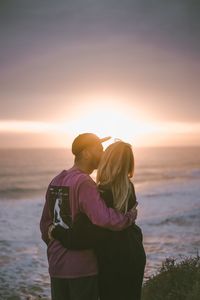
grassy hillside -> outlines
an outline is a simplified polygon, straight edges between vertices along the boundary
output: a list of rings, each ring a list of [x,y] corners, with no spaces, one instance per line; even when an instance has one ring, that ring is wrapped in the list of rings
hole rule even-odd
[[[180,262],[178,262],[174,259],[167,259],[163,264],[158,274],[150,278],[144,285],[143,289],[142,300],[200,300],[200,257],[198,256],[193,258],[186,258]]]

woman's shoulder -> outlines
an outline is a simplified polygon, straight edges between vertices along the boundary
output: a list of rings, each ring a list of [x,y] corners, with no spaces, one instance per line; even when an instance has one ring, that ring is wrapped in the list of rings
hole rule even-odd
[[[113,196],[111,187],[107,185],[99,185],[98,188],[99,192],[101,196],[105,202],[108,208],[109,207],[113,207]]]
[[[137,200],[136,197],[135,190],[133,182],[130,181],[130,190],[128,204],[128,210],[129,210],[135,205]]]

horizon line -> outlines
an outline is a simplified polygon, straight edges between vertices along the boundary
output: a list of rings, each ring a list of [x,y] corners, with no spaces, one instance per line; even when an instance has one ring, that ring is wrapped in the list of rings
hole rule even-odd
[[[50,147],[0,147],[0,151],[3,150],[67,150],[71,151],[71,148],[69,147],[54,147],[48,146]],[[200,148],[200,145],[170,145],[172,146],[166,145],[168,146],[164,145],[146,145],[142,146],[135,146],[132,148]]]

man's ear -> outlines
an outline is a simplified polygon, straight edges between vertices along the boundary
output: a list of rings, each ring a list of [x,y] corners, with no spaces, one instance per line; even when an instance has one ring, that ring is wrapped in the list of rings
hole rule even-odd
[[[84,149],[82,152],[82,157],[86,160],[88,160],[90,157],[90,151],[89,153],[88,149]]]

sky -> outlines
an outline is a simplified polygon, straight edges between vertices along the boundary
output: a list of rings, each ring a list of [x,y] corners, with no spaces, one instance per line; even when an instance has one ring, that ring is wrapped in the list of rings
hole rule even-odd
[[[0,35],[1,39],[0,50],[0,148],[19,147],[69,147],[74,137],[81,132],[94,132],[100,136],[110,135],[114,138],[120,138],[130,142],[137,146],[187,146],[200,145],[200,6],[200,0],[175,0],[171,1],[159,0],[60,0],[56,1],[52,0],[0,0]]]

